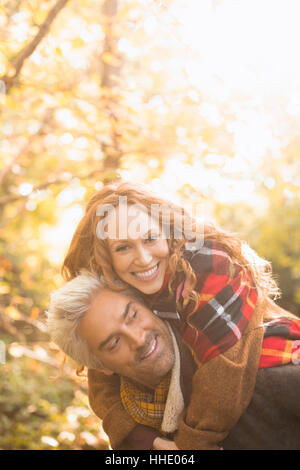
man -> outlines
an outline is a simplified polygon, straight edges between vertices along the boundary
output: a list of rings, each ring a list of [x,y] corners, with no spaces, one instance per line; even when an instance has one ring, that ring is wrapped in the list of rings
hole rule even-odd
[[[120,376],[120,393],[123,405],[128,414],[128,420],[133,419],[139,425],[129,430],[129,434],[122,444],[122,448],[149,448],[149,439],[155,449],[178,449],[172,439],[176,434],[185,407],[193,417],[192,407],[196,407],[197,403],[190,403],[191,390],[197,386],[193,378],[197,367],[190,353],[181,340],[176,319],[164,321],[147,308],[134,292],[128,291],[119,293],[109,290],[102,281],[87,273],[74,279],[52,295],[48,316],[48,326],[53,340],[69,355],[78,362],[112,377]],[[300,449],[300,408],[297,397],[300,391],[300,379],[299,368],[295,365],[286,365],[282,367],[259,369],[256,386],[252,400],[246,411],[225,439],[221,432],[220,447],[227,449]],[[197,435],[197,420],[191,420],[186,428],[186,440],[191,439],[195,442],[193,434]],[[213,396],[213,391],[207,391],[208,395]]]

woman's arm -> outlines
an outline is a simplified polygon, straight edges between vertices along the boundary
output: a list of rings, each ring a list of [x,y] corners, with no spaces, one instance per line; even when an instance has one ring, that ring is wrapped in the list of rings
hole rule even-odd
[[[248,326],[258,300],[258,294],[249,270],[244,269],[232,260],[230,256],[222,249],[221,245],[207,240],[204,246],[195,252],[185,252],[185,256],[196,276],[197,282],[194,289],[200,296],[197,304],[189,302],[189,294],[190,288],[186,280],[176,287],[176,300],[179,313],[182,318],[182,325],[183,339],[192,349],[198,363],[205,363],[230,348],[242,337]]]
[[[258,365],[263,337],[263,327],[254,328],[246,334],[229,350],[204,364],[200,365],[193,378],[193,388],[189,404],[180,417],[177,433],[174,440],[179,449],[208,449],[215,450],[220,449],[219,443],[224,439],[246,409],[251,399],[255,385]]]
[[[188,260],[197,277],[196,288],[201,296],[196,309],[192,312],[187,302],[188,287],[184,284],[181,289],[177,289],[177,302],[182,318],[182,332],[184,342],[189,346],[198,365],[198,370],[194,373],[192,392],[189,405],[180,418],[175,443],[181,449],[219,449],[219,444],[235,424],[250,402],[255,384],[263,337],[262,323],[265,306],[258,297],[250,272],[243,269],[233,261],[220,245],[212,242],[207,242],[203,248],[188,254]]]

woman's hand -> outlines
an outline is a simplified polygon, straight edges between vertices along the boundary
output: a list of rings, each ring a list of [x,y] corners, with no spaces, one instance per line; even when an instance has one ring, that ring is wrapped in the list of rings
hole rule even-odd
[[[156,450],[179,450],[175,443],[173,441],[158,437],[156,437],[153,442],[153,449]]]

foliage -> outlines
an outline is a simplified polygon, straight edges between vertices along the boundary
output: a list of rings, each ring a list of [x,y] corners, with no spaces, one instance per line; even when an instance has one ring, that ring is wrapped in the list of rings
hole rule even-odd
[[[300,204],[299,200],[282,196],[282,192],[277,189],[272,191],[267,214],[259,215],[256,209],[252,209],[243,205],[233,205],[231,206],[219,205],[215,207],[215,215],[221,226],[225,227],[229,230],[236,232],[242,239],[249,243],[251,247],[255,249],[259,255],[272,263],[273,272],[281,290],[281,297],[277,302],[283,307],[300,316],[300,293],[299,289],[300,281],[300,266],[299,262],[300,244],[299,216],[300,210]],[[247,212],[247,217],[243,216]]]
[[[256,228],[259,232],[253,244],[264,256],[272,262],[273,269],[277,277],[282,293],[280,304],[300,317],[300,264],[299,260],[300,246],[299,216],[300,210],[300,200],[295,200],[278,201],[273,196],[271,208],[267,220],[258,219]]]
[[[30,358],[24,357],[14,358],[10,357],[6,364],[0,368],[0,406],[1,410],[0,425],[0,449],[25,449],[30,450],[53,449],[108,449],[107,439],[99,427],[100,422],[88,407],[86,392],[81,386],[64,377],[54,381],[50,378],[56,371],[51,367]]]
[[[300,189],[299,142],[300,112],[299,83],[294,91],[284,84],[289,93],[278,98],[276,86],[268,81],[268,92],[254,93],[249,84],[257,82],[247,68],[244,89],[234,62],[229,64],[221,56],[223,38],[213,43],[211,34],[217,35],[218,28],[205,28],[209,7],[222,15],[230,3],[224,0],[201,2],[138,0],[5,0],[0,8],[0,25],[3,41],[0,45],[0,212],[0,335],[8,350],[13,342],[25,348],[22,357],[9,356],[6,365],[0,365],[1,389],[0,446],[4,448],[48,448],[56,442],[53,448],[85,448],[95,435],[97,448],[103,444],[98,434],[99,421],[91,415],[87,405],[86,388],[75,384],[69,369],[64,370],[64,378],[53,383],[49,378],[57,368],[56,352],[51,349],[43,322],[51,291],[62,284],[59,268],[77,223],[90,196],[106,182],[118,176],[147,183],[167,197],[191,207],[195,205],[201,216],[213,217],[222,226],[240,234],[262,256],[271,261],[283,292],[281,304],[300,315],[299,267],[299,201]],[[73,422],[67,417],[77,410],[86,413]],[[46,353],[46,362],[36,355],[35,346]],[[189,10],[188,24],[181,23]]]

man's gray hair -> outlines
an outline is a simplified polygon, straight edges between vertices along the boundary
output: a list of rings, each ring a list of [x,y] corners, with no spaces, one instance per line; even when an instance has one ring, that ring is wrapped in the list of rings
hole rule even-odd
[[[77,329],[81,320],[89,309],[94,298],[103,290],[111,290],[107,285],[103,277],[99,278],[96,274],[91,273],[86,270],[82,270],[79,275],[51,294],[50,303],[47,313],[47,328],[52,340],[68,355],[79,364],[91,368],[101,367],[101,362],[91,351],[86,341],[79,336]],[[144,303],[140,295],[133,289],[121,290],[121,294],[126,295],[135,299],[141,303]]]

